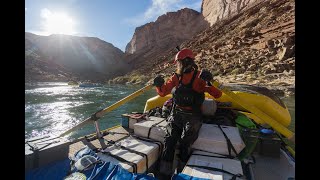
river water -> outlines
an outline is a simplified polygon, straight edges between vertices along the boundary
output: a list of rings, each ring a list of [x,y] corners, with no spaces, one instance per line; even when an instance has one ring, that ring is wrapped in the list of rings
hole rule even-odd
[[[46,83],[25,84],[25,139],[46,134],[52,134],[57,135],[63,132],[89,117],[98,110],[105,108],[143,87],[143,86],[106,85],[102,87],[88,88],[83,88],[75,86],[70,86],[63,82],[50,82]],[[121,123],[121,115],[130,112],[141,112],[143,111],[146,100],[156,95],[155,89],[146,92],[142,95],[131,101],[108,113],[100,119],[99,123],[101,130],[117,125]],[[287,106],[290,112],[292,118],[292,122],[289,128],[294,131],[295,123],[295,96],[289,97],[281,97],[284,102]],[[74,132],[69,136],[75,138],[95,132],[94,126],[89,124],[81,129]]]

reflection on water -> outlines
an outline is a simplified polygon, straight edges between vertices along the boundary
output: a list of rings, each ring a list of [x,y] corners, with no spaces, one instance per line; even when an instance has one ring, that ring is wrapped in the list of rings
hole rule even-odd
[[[75,86],[70,86],[65,83],[38,83],[36,84],[26,84],[25,89],[25,138],[28,138],[49,133],[59,134],[72,127],[87,118],[97,111],[109,106],[139,89],[143,86],[132,86],[110,85],[92,88],[83,88]],[[121,120],[121,114],[132,112],[141,112],[143,111],[146,100],[156,95],[155,89],[151,89],[150,91],[145,92],[142,96],[138,96],[134,101],[131,101],[108,113],[100,119],[99,123],[101,129],[105,129],[120,124]],[[292,122],[289,128],[294,132],[295,124],[295,96],[283,97],[282,99],[288,108],[292,118]],[[83,128],[74,132],[71,136],[75,138],[94,132],[94,128],[93,125],[88,125]]]
[[[141,88],[140,86],[122,86],[118,85],[89,88],[83,88],[75,86],[70,86],[65,83],[38,83],[36,84],[26,84],[25,89],[25,138],[33,137],[50,133],[55,134],[59,134],[79,123],[90,116],[97,111],[107,107]],[[156,95],[155,90],[151,90],[138,97],[133,101],[131,101],[123,105],[102,117],[99,122],[101,130],[120,124],[121,120],[121,114],[134,111],[139,112],[143,111],[146,100]],[[72,134],[72,137],[79,137],[94,132],[93,125],[88,125]]]

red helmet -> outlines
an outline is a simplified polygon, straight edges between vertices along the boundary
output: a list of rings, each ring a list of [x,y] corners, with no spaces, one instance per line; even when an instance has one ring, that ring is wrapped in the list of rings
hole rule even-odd
[[[193,50],[187,49],[183,49],[181,50],[176,54],[174,62],[175,63],[178,61],[182,60],[188,57],[192,59],[196,58],[195,57],[192,51]]]

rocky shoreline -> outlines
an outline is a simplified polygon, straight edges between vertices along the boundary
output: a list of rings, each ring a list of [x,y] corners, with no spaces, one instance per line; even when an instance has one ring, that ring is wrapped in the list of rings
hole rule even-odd
[[[216,76],[215,79],[219,82],[225,84],[244,84],[262,87],[265,87],[269,89],[279,96],[290,96],[295,95],[295,76],[291,76],[286,74],[287,73],[275,73],[264,76],[256,77],[254,75],[247,73],[249,74],[243,73],[245,74],[222,76]]]
[[[249,72],[244,72],[246,73],[235,75],[220,75],[214,76],[215,80],[222,84],[238,84],[251,85],[261,87],[266,87],[274,93],[279,96],[295,96],[295,76],[293,72],[293,74],[283,73],[275,73],[264,76],[257,77]],[[110,80],[105,83],[109,84],[113,84],[132,85],[146,85],[152,83],[153,79],[148,76],[142,75],[141,76],[137,75],[130,76],[126,75],[126,76],[117,77],[117,78]],[[170,75],[163,74],[169,79]]]

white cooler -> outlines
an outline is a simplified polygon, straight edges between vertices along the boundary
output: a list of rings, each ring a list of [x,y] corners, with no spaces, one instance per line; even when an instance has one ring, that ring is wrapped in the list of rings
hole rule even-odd
[[[219,128],[218,125],[212,124],[205,124],[203,123],[201,128],[199,132],[199,135],[195,142],[193,143],[192,148],[195,149],[206,151],[214,153],[218,153],[226,155],[229,155],[227,142],[225,137],[222,132]],[[239,154],[244,147],[245,149],[245,145],[240,135],[239,131],[237,127],[225,126],[221,126],[222,129],[230,140],[233,146],[237,152]],[[231,149],[231,155],[234,156],[237,155]]]
[[[166,133],[166,130],[165,130],[168,123],[167,122],[165,118],[150,116],[148,121],[142,121],[134,124],[134,134],[144,137],[152,139],[157,141],[164,142],[164,137]],[[150,134],[149,132],[150,129]],[[149,133],[149,138],[148,136]]]
[[[148,155],[148,168],[150,168],[157,160],[159,156],[159,146],[155,143],[143,141],[130,136],[122,140],[117,142],[117,144],[125,147]],[[104,151],[111,153],[111,154],[122,158],[130,162],[137,164],[137,173],[145,173],[147,169],[146,166],[146,157],[142,155],[132,152],[129,151],[116,146],[117,145],[112,145],[112,146],[105,148]],[[130,172],[133,172],[133,167],[130,165],[124,162],[122,162],[111,156],[98,151],[97,156],[101,158],[101,160],[108,162],[112,162],[112,163],[121,165],[122,167]]]
[[[191,156],[188,161],[182,172],[183,174],[187,174],[187,175],[200,178],[204,178],[216,180],[230,180],[232,177],[232,175],[227,173],[222,173],[224,172],[210,170],[196,167],[190,167],[187,165],[195,165],[200,166],[211,167],[224,170],[229,172],[233,174],[238,174],[243,175],[243,172],[241,162],[238,160],[226,158],[210,157],[208,157],[211,156],[218,156],[215,154],[211,153],[207,153],[199,151],[194,151],[193,154],[197,154],[210,155],[208,156],[191,155]],[[241,179],[237,177],[236,179]]]

